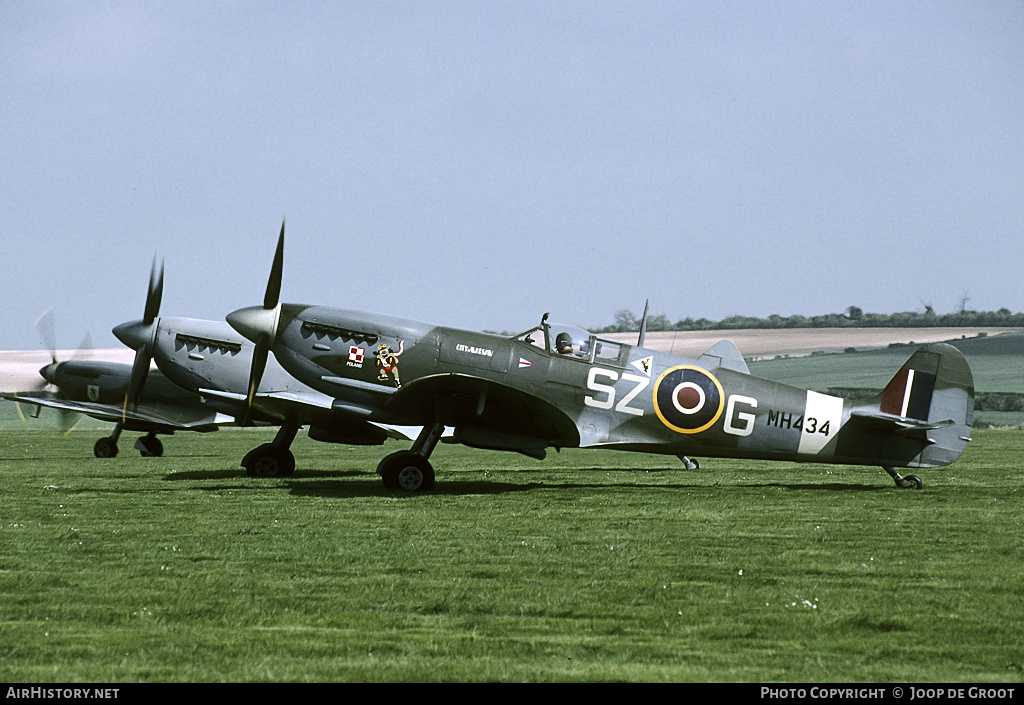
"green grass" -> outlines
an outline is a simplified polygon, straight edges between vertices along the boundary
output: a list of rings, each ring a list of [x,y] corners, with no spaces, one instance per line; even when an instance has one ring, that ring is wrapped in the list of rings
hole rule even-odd
[[[1020,466],[1024,432],[979,432],[964,458],[946,470],[923,472],[924,490],[897,490],[881,469],[708,460],[700,472],[684,472],[673,458],[570,450],[541,461],[450,446],[437,449],[437,491],[415,497],[385,490],[372,470],[384,449],[329,446],[298,438],[299,469],[294,479],[246,479],[236,464],[244,451],[269,437],[266,432],[234,430],[205,436],[183,434],[167,440],[165,458],[141,459],[123,439],[121,457],[107,462],[90,457],[95,433],[3,432],[0,445],[0,682],[501,681],[798,681],[1020,682],[1024,670]]]

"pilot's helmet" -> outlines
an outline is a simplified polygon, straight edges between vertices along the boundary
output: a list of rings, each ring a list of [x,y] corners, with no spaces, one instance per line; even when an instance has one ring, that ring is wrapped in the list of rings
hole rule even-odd
[[[555,349],[558,354],[568,354],[572,352],[572,336],[566,332],[562,332],[557,334],[555,341]]]

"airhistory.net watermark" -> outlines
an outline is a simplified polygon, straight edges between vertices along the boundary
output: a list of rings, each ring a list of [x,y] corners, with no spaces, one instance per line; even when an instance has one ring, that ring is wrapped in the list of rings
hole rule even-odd
[[[53,699],[74,700],[97,699],[117,699],[119,694],[119,688],[76,688],[54,687],[17,687],[11,686],[6,689],[5,698],[10,699]]]

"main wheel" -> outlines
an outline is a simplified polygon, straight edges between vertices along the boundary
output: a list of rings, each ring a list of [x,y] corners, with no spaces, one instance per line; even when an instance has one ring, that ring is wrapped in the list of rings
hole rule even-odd
[[[295,466],[295,459],[290,450],[278,448],[272,444],[267,443],[248,453],[243,461],[243,465],[246,469],[248,477],[287,477],[293,475]]]
[[[106,437],[98,440],[94,445],[94,455],[98,458],[113,458],[117,456],[118,452],[117,444],[115,439],[111,437]]]
[[[161,457],[163,453],[163,443],[155,436],[144,436],[137,440],[134,447],[139,450],[142,457]]]
[[[378,466],[377,471],[381,476],[385,487],[389,489],[399,489],[411,492],[427,491],[433,489],[435,484],[435,472],[427,459],[413,452],[403,451],[386,456]]]

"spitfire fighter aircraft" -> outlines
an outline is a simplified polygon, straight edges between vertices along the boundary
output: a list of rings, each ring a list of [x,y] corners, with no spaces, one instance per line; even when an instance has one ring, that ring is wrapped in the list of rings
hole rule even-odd
[[[120,341],[137,352],[130,381],[120,389],[124,412],[133,416],[141,412],[139,401],[150,396],[150,367],[154,361],[161,375],[178,387],[179,395],[188,394],[192,405],[215,417],[217,424],[257,424],[278,426],[279,430],[273,441],[252,449],[241,461],[248,475],[258,477],[288,476],[294,472],[295,460],[290,447],[301,427],[307,425],[309,437],[317,441],[350,444],[381,444],[388,438],[408,440],[407,430],[376,425],[332,409],[333,399],[304,385],[274,363],[267,367],[256,403],[249,403],[246,393],[255,347],[224,322],[159,316],[163,284],[163,268],[158,272],[154,261],[143,319],[120,324],[113,331]]]
[[[204,406],[198,396],[186,392],[156,372],[148,381],[145,396],[131,409],[125,409],[124,400],[131,381],[132,365],[108,361],[72,359],[52,362],[40,370],[41,378],[58,389],[57,397],[7,394],[3,397],[16,403],[56,409],[62,413],[73,412],[116,424],[111,434],[96,441],[93,451],[96,458],[110,458],[118,455],[118,441],[123,431],[138,431],[147,434],[137,440],[134,447],[145,457],[157,457],[163,454],[163,445],[156,434],[172,434],[176,431],[214,432],[221,424],[235,421]]]
[[[137,399],[130,409],[125,403],[132,381],[133,366],[117,362],[87,359],[89,344],[85,343],[71,359],[61,361],[57,358],[53,310],[43,313],[36,325],[50,348],[51,362],[39,370],[40,384],[32,392],[2,395],[20,405],[25,404],[38,407],[54,408],[65,417],[74,414],[81,414],[115,424],[112,434],[100,439],[94,444],[94,455],[100,459],[117,456],[119,439],[123,431],[140,431],[147,434],[136,441],[135,448],[144,456],[161,456],[164,448],[156,434],[172,434],[175,430],[213,431],[222,423],[233,421],[202,405],[198,396],[186,392],[157,373],[152,376],[144,398]],[[56,388],[56,394],[41,395],[49,387]]]
[[[451,442],[544,458],[547,448],[601,448],[679,456],[690,469],[696,467],[690,456],[883,466],[899,487],[921,488],[918,476],[902,476],[897,469],[940,467],[955,461],[967,446],[973,413],[973,377],[964,357],[953,346],[930,343],[913,354],[874,401],[859,403],[754,377],[734,344],[722,340],[694,361],[644,348],[642,331],[638,346],[604,340],[579,328],[549,323],[546,313],[537,327],[511,337],[467,331],[358,311],[278,302],[283,274],[283,224],[263,305],[239,309],[226,317],[231,326],[255,344],[247,403],[257,407],[266,387],[262,380],[270,352],[291,375],[331,400],[330,408],[354,421],[423,427],[410,449],[386,456],[376,468],[386,487],[415,491],[432,489],[436,476],[428,459],[447,428],[453,428]]]
[[[412,430],[374,425],[331,410],[332,400],[300,383],[275,364],[269,365],[263,384],[268,390],[254,406],[247,403],[246,392],[254,346],[223,322],[159,316],[163,285],[163,268],[153,265],[143,319],[117,325],[112,331],[121,342],[136,351],[134,365],[78,358],[58,362],[54,343],[50,344],[52,362],[39,371],[44,384],[56,387],[58,396],[24,394],[3,396],[18,403],[53,408],[65,414],[76,413],[116,424],[111,434],[96,441],[93,453],[99,458],[112,458],[118,454],[118,442],[123,430],[146,432],[134,445],[144,457],[162,456],[163,445],[156,435],[184,431],[213,432],[225,425],[252,424],[280,426],[274,440],[252,449],[240,462],[250,476],[266,477],[291,475],[296,463],[290,447],[302,425],[309,425],[308,435],[314,440],[350,444],[381,444],[389,437],[407,441]],[[53,339],[52,312],[47,312],[38,325],[45,340]],[[150,370],[154,361],[159,369]]]

